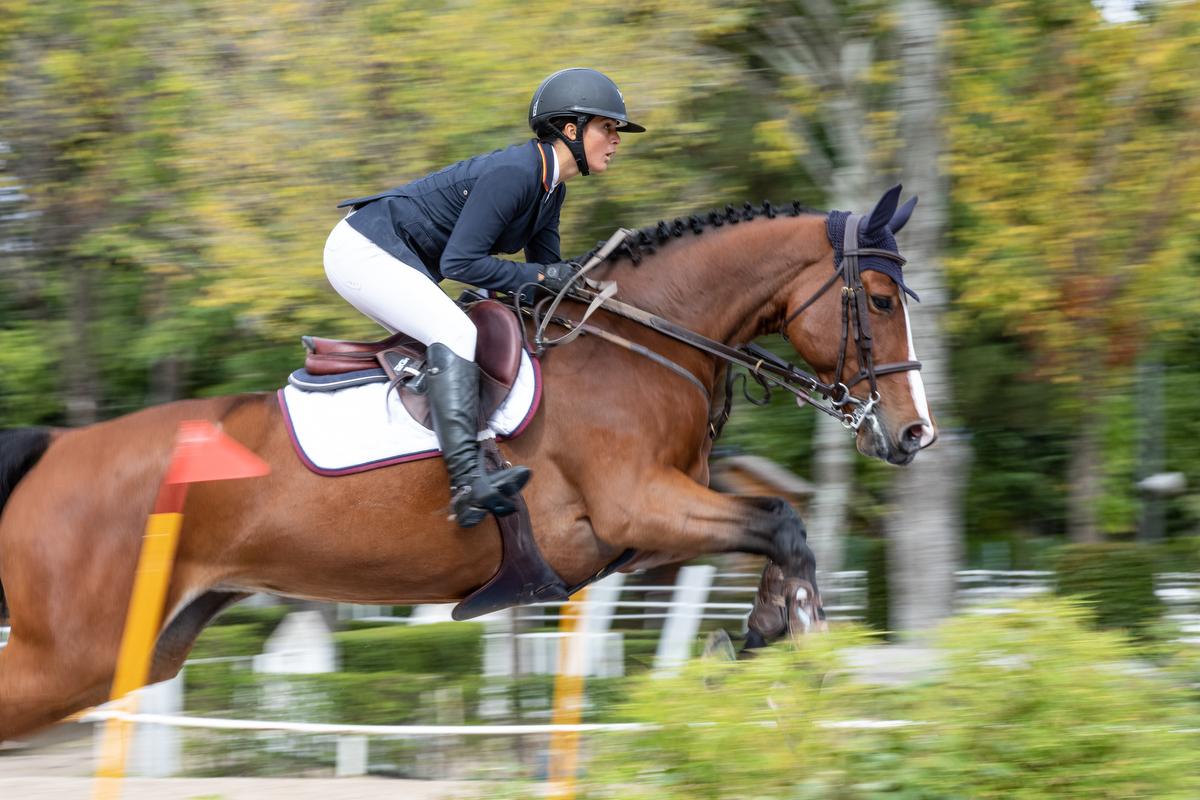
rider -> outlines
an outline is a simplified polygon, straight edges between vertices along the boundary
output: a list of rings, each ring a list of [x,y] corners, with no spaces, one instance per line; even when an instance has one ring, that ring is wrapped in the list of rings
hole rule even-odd
[[[326,275],[337,292],[357,309],[391,331],[402,331],[427,345],[427,384],[432,423],[450,475],[452,504],[459,526],[474,526],[489,513],[505,514],[514,511],[512,500],[532,475],[528,467],[516,466],[489,473],[484,469],[477,440],[479,379],[475,358],[476,330],[464,312],[436,286],[445,277],[486,289],[514,292],[535,282],[557,293],[580,268],[561,259],[558,226],[566,179],[606,171],[624,132],[641,132],[645,129],[629,120],[621,93],[613,81],[594,69],[572,68],[553,73],[542,82],[532,97],[528,119],[537,139],[464,160],[405,185],[374,195],[345,201],[338,206],[353,209],[330,233],[324,252]],[[492,254],[523,249],[527,263],[498,259]]]

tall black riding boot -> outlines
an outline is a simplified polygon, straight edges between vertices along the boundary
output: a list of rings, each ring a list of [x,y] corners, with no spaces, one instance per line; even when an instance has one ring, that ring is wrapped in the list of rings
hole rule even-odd
[[[433,343],[427,350],[428,371],[426,381],[432,421],[450,476],[453,509],[459,526],[466,527],[476,525],[491,512],[502,516],[516,511],[512,499],[532,476],[529,468],[518,466],[487,473],[481,460],[477,434],[479,422],[479,368],[474,362],[461,358],[442,343]]]

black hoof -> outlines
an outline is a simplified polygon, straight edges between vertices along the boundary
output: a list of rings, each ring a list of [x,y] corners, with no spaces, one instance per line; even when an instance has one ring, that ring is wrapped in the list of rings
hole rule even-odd
[[[760,649],[766,647],[769,643],[763,635],[757,631],[750,629],[746,635],[740,655],[743,657],[754,655],[754,650]]]

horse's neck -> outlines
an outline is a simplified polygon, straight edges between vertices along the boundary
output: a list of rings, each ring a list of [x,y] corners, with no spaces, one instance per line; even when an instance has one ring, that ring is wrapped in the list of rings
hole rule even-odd
[[[610,275],[620,286],[619,298],[659,315],[710,338],[727,343],[741,343],[750,340],[779,325],[785,316],[786,288],[804,269],[821,260],[831,249],[826,236],[824,217],[808,215],[796,218],[759,219],[705,232],[698,236],[670,244],[635,268],[626,261]]]

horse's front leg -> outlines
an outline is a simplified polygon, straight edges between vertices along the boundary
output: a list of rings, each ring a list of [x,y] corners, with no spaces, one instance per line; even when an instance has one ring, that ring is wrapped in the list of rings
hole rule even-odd
[[[749,497],[742,499],[762,510],[776,524],[773,532],[766,535],[778,544],[776,555],[771,555],[763,571],[755,601],[747,623],[746,649],[762,647],[786,633],[798,634],[825,627],[825,615],[817,582],[815,557],[807,542],[804,524],[790,504],[778,497]]]
[[[677,471],[670,471],[623,491],[618,490],[603,503],[589,502],[598,536],[619,547],[682,553],[694,556],[723,552],[743,552],[766,556],[770,562],[749,621],[748,646],[762,646],[790,630],[798,633],[825,620],[817,585],[815,557],[807,542],[803,522],[790,505],[780,498],[746,497],[716,493]]]

